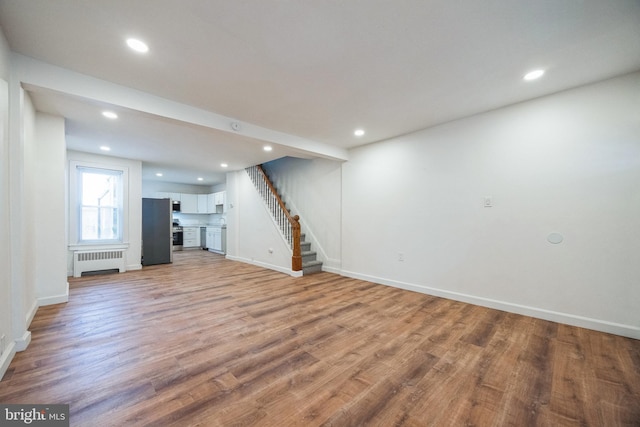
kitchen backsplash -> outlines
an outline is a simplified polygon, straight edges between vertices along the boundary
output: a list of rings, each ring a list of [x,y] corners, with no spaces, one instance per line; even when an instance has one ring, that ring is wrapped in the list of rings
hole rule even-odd
[[[184,226],[195,225],[219,225],[226,224],[226,214],[186,214],[175,212],[174,211],[173,216],[174,220],[179,220],[180,225]]]

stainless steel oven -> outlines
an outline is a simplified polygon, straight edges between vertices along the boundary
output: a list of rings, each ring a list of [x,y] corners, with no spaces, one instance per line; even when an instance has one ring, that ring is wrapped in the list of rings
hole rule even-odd
[[[183,250],[183,228],[180,226],[176,226],[174,225],[172,230],[173,232],[173,251],[179,251]]]

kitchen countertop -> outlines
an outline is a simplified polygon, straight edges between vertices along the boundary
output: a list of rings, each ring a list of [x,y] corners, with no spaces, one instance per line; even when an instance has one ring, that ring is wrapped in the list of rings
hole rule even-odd
[[[192,225],[179,225],[183,228],[193,228],[210,227],[214,227],[227,228],[227,225],[225,224],[200,224],[196,225],[190,224]]]

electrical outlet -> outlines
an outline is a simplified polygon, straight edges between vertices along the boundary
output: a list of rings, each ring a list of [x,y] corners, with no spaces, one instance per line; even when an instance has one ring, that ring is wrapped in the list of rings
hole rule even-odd
[[[491,207],[493,206],[492,201],[492,197],[490,196],[485,196],[484,199],[484,207]]]
[[[400,262],[404,262],[404,253],[398,253],[398,261]]]

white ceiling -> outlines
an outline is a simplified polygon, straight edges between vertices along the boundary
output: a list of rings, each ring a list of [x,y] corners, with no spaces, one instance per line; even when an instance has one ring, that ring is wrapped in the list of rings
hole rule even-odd
[[[640,69],[640,0],[307,0],[95,0],[0,0],[0,24],[12,50],[25,56],[274,131],[341,148],[354,147]],[[226,161],[235,169],[286,155],[313,155],[313,151],[295,150],[284,143],[270,154],[261,151],[262,141],[231,132],[202,127],[123,108],[117,125],[96,118],[95,112],[104,107],[88,100],[29,86],[37,109],[67,117],[68,146],[78,150],[95,151],[96,141],[110,141],[118,155],[144,160],[145,177],[173,164],[176,175],[162,178],[175,182],[192,182],[194,175],[211,174],[206,183],[217,183],[224,179],[218,162]],[[150,46],[150,52],[143,56],[130,52],[123,41],[132,35],[144,39]],[[534,68],[545,68],[546,75],[537,82],[524,82],[521,75]],[[366,129],[366,135],[358,139],[352,135],[357,126]]]

